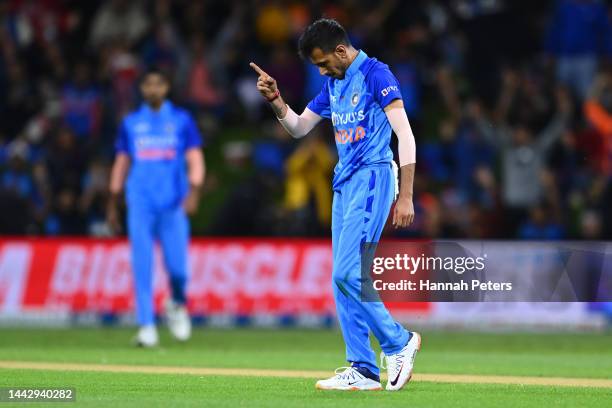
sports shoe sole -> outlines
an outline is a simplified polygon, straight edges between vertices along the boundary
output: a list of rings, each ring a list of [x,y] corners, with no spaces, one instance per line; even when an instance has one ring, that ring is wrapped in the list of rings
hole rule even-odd
[[[321,390],[325,390],[346,391],[381,391],[383,390],[382,386],[375,388],[364,388],[354,387],[340,388],[328,387],[322,386],[317,383],[315,386],[316,389]]]

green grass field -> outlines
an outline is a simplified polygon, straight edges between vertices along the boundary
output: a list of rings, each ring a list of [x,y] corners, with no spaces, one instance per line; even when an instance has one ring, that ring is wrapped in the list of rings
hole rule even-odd
[[[292,378],[269,376],[243,376],[79,371],[0,368],[0,387],[74,387],[77,391],[77,403],[53,403],[53,406],[185,406],[358,407],[398,406],[407,407],[460,407],[491,406],[534,407],[563,406],[600,407],[612,405],[612,388],[471,383],[467,384],[417,380],[419,374],[448,374],[612,379],[612,334],[499,334],[436,332],[422,332],[423,344],[415,365],[416,379],[400,392],[332,392],[314,390],[314,378]],[[175,342],[162,330],[162,346],[152,350],[138,349],[129,346],[133,330],[113,328],[99,329],[0,329],[0,363],[10,361],[72,363],[110,365],[134,365],[140,372],[152,366],[295,370],[307,372],[311,370],[332,372],[336,367],[345,365],[343,346],[339,332],[320,330],[197,329],[192,340],[184,345]],[[0,408],[11,404],[0,403]]]

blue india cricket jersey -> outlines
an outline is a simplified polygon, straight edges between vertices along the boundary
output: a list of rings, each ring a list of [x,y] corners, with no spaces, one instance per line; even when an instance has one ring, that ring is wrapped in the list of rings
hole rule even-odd
[[[126,193],[128,204],[144,205],[153,209],[168,209],[179,205],[189,190],[186,168],[185,153],[188,149],[202,146],[202,138],[192,117],[187,111],[175,106],[170,101],[165,101],[157,112],[144,103],[138,110],[125,117],[120,127],[116,145],[116,151],[128,154],[131,159],[131,166],[127,182]]]
[[[337,190],[360,167],[392,162],[393,156],[390,146],[391,128],[383,109],[395,99],[401,99],[399,84],[387,65],[382,63],[375,58],[370,58],[361,50],[347,70],[343,79],[329,78],[320,93],[306,107],[323,118],[331,118],[335,133],[335,142],[338,150],[339,160],[334,170],[333,189]]]

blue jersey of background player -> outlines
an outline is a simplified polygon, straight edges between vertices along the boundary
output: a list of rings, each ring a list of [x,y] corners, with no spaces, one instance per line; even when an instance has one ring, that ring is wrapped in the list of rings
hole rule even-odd
[[[301,36],[299,46],[301,56],[319,67],[320,73],[329,77],[318,96],[313,99],[300,116],[283,102],[275,80],[255,64],[250,65],[259,74],[257,88],[268,101],[284,128],[295,138],[304,136],[323,118],[331,119],[339,158],[335,169],[332,187],[334,191],[332,214],[333,286],[337,314],[346,347],[346,358],[351,366],[337,372],[335,376],[317,382],[316,387],[320,389],[351,390],[373,390],[381,388],[377,360],[369,341],[370,331],[376,336],[386,357],[388,373],[387,390],[399,390],[408,382],[412,374],[414,357],[420,346],[420,334],[406,330],[392,318],[382,302],[361,302],[361,248],[364,243],[378,242],[396,195],[396,175],[390,143],[392,130],[397,134],[401,175],[401,185],[393,216],[393,222],[396,227],[407,227],[414,219],[412,196],[416,149],[414,139],[403,104],[397,80],[385,64],[352,47],[344,28],[333,19],[321,19],[310,25]]]
[[[201,136],[192,117],[187,111],[176,106],[166,99],[169,91],[169,80],[160,70],[150,70],[143,77],[140,88],[144,101],[140,108],[125,117],[120,126],[116,143],[116,158],[112,168],[110,186],[111,199],[108,210],[108,221],[117,231],[119,227],[117,204],[119,195],[126,183],[127,223],[135,290],[137,323],[140,327],[136,340],[140,346],[153,346],[158,344],[158,336],[154,321],[153,298],[153,250],[155,241],[159,240],[162,249],[165,267],[168,274],[172,296],[166,305],[167,321],[171,332],[178,340],[186,340],[190,337],[191,327],[186,307],[186,287],[188,278],[187,261],[189,226],[187,215],[196,211],[198,204],[199,191],[203,183],[205,170]]]

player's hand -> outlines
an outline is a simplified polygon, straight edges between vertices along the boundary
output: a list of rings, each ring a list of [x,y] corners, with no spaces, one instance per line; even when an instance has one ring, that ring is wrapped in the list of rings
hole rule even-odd
[[[183,203],[183,207],[185,211],[189,216],[193,215],[197,212],[199,205],[199,193],[195,191],[191,190],[188,194]]]
[[[414,216],[415,216],[413,203],[411,198],[402,198],[400,197],[397,201],[394,209],[393,220],[393,225],[397,228],[405,228],[411,225],[414,220]]]
[[[120,220],[120,214],[116,204],[114,203],[110,203],[107,207],[106,216],[106,221],[112,233],[116,235],[122,233],[122,228]]]
[[[269,75],[264,71],[257,65],[251,61],[250,65],[257,73],[259,75],[257,83],[257,89],[265,98],[269,100],[273,98],[276,94],[278,90],[276,80]]]

